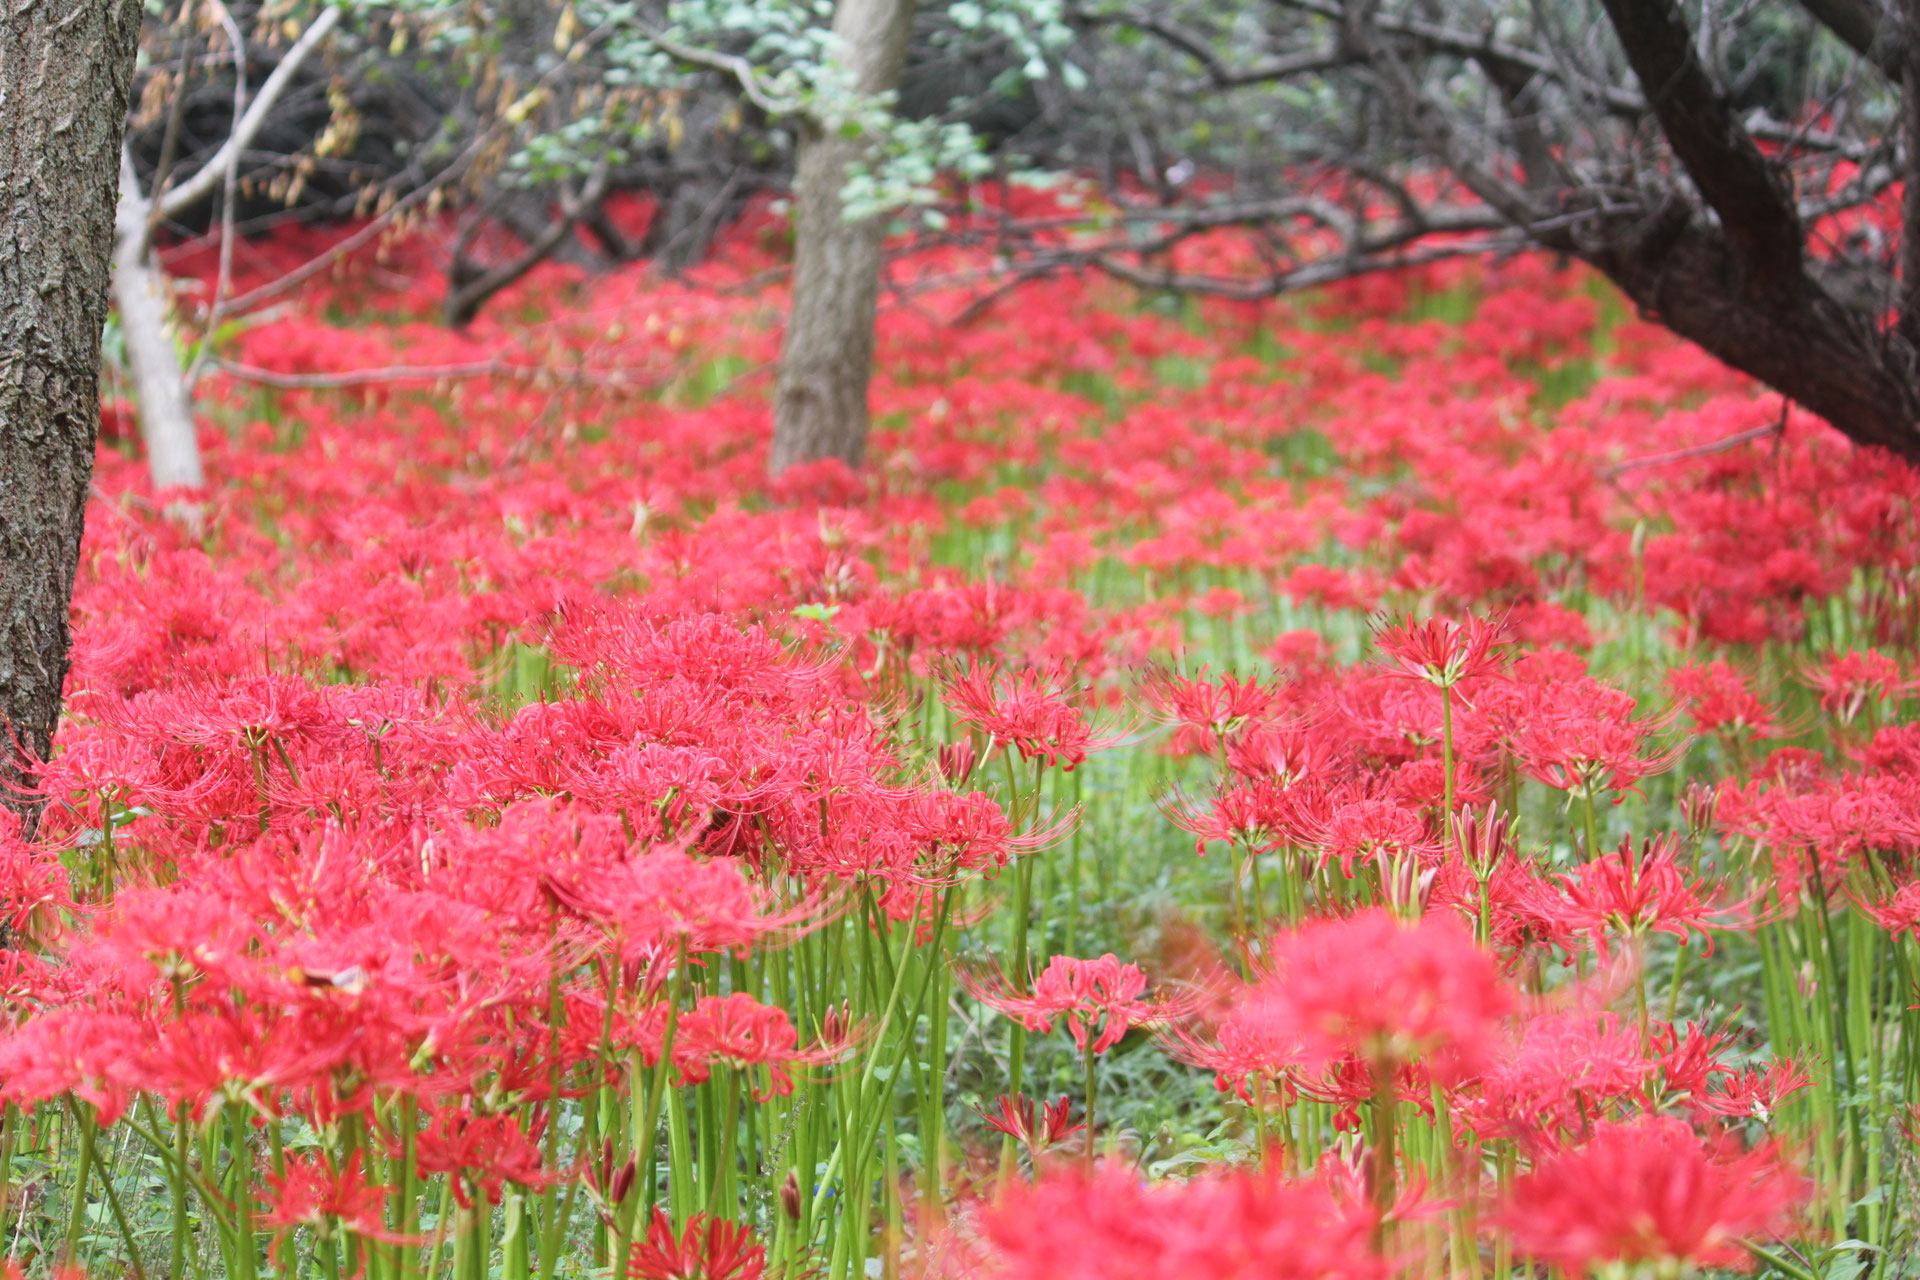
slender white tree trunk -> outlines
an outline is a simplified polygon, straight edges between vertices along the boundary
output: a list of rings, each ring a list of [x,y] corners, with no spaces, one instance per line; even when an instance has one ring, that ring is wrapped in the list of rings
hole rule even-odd
[[[121,152],[119,202],[115,219],[112,288],[138,403],[137,409],[153,488],[202,487],[204,478],[193,418],[191,394],[168,323],[168,282],[152,253],[149,229],[154,220],[153,202],[143,193],[129,157]],[[158,195],[162,217],[176,217],[212,193],[256,136],[304,61],[325,41],[340,21],[341,10],[328,6],[300,35],[233,125],[229,135],[215,155],[186,181]]]
[[[190,397],[169,322],[166,279],[150,251],[147,230],[152,207],[141,191],[130,161],[123,154],[116,221],[112,284],[152,483],[155,490],[202,487],[204,482]]]
[[[849,223],[841,198],[850,167],[869,150],[868,142],[817,122],[804,123],[796,173],[795,244],[792,296],[775,396],[775,424],[769,468],[775,476],[792,464],[834,457],[856,466],[863,461],[869,424],[868,402],[884,223],[879,217]],[[913,21],[913,0],[837,0],[834,17],[835,52],[851,89],[865,98],[898,89]]]

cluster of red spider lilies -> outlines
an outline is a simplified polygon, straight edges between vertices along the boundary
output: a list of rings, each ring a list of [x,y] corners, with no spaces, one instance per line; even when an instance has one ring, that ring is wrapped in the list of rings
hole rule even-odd
[[[751,221],[696,281],[541,272],[463,337],[427,323],[425,238],[310,286],[295,308],[230,338],[229,365],[255,371],[441,370],[430,380],[267,392],[238,376],[211,383],[201,524],[170,522],[109,439],[83,561],[69,702],[37,840],[0,827],[9,1020],[0,1038],[0,1221],[15,1265],[185,1280],[366,1276],[374,1280],[755,1280],[762,1276],[1117,1277],[1660,1275],[1757,1264],[1805,1278],[1896,1256],[1913,1228],[1910,1134],[1920,1093],[1920,728],[1915,728],[1916,481],[1619,310],[1588,278],[1532,258],[1379,277],[1276,309],[1153,306],[1089,279],[1043,280],[959,329],[945,325],[992,264],[958,249],[901,258],[908,293],[883,316],[871,466],[761,476],[780,289],[744,290],[771,262]],[[262,278],[303,246],[292,232],[239,255]]]

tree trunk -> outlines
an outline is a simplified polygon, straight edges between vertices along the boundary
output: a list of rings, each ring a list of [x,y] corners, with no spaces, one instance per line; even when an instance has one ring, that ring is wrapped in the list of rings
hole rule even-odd
[[[130,161],[122,158],[113,267],[113,293],[138,406],[138,417],[154,489],[201,488],[204,482],[190,397],[175,342],[168,330],[167,281],[147,245],[151,205],[141,192]]]
[[[36,824],[41,804],[18,788],[32,780],[35,762],[50,754],[68,662],[69,614],[100,418],[98,381],[120,157],[142,15],[139,0],[40,0],[0,8],[0,238],[0,734],[0,802],[23,814],[29,829]]]
[[[863,461],[869,422],[867,405],[884,224],[878,217],[850,223],[844,216],[841,195],[850,166],[867,152],[867,140],[848,137],[831,122],[809,121],[803,128],[796,175],[795,246],[792,295],[775,398],[775,423],[769,469],[775,475],[796,463],[836,457],[854,467]],[[912,20],[912,0],[838,0],[833,25],[837,55],[852,91],[867,98],[899,88]]]
[[[231,194],[232,168],[257,136],[304,63],[325,42],[341,20],[341,9],[330,7],[321,12],[281,58],[243,113],[238,102],[229,135],[215,154],[186,181],[149,199],[142,191],[129,155],[120,153],[119,194],[113,251],[113,292],[138,403],[137,408],[153,489],[200,488],[205,484],[193,415],[192,391],[168,326],[168,281],[152,250],[151,226],[158,220],[178,217],[226,182]],[[244,89],[246,50],[236,47],[235,56]],[[172,515],[197,512],[196,504],[170,504]],[[188,93],[184,77],[176,92]]]

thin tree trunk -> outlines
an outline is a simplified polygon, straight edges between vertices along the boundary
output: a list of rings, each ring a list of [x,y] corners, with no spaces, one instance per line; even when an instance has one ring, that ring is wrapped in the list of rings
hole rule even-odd
[[[31,782],[36,762],[50,754],[68,662],[70,606],[100,418],[98,378],[121,149],[142,16],[139,0],[39,0],[0,8],[0,449],[0,734],[0,800],[36,826],[40,805],[20,787]]]
[[[142,194],[129,159],[122,158],[113,269],[113,293],[138,407],[138,415],[153,489],[200,488],[204,483],[190,398],[178,352],[167,323],[167,280],[147,246],[151,204]]]
[[[796,463],[835,457],[854,467],[863,462],[869,423],[867,396],[872,360],[884,223],[876,217],[849,223],[840,198],[850,167],[867,152],[867,140],[847,137],[829,121],[804,124],[796,174],[795,253],[791,303],[775,397],[775,424],[769,468],[775,475]],[[838,0],[833,25],[837,53],[852,91],[866,98],[897,89],[904,66],[913,10],[912,0]]]
[[[113,251],[113,291],[138,404],[137,408],[153,489],[202,488],[204,479],[193,416],[191,390],[168,324],[168,280],[152,251],[151,230],[156,221],[180,216],[233,176],[229,172],[256,136],[306,60],[324,43],[340,22],[341,10],[330,6],[322,11],[288,50],[243,113],[236,102],[236,117],[222,147],[186,181],[158,195],[159,211],[142,190],[129,158],[122,156],[119,171],[119,199]],[[236,73],[244,90],[247,60],[244,48],[235,48]],[[183,95],[190,90],[184,76],[176,91]],[[190,503],[174,510],[195,511]]]

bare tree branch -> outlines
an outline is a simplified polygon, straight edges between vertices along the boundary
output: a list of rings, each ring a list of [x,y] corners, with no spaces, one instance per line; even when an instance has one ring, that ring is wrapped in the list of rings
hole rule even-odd
[[[1892,17],[1874,0],[1798,0],[1799,6],[1855,51],[1897,83],[1903,79],[1906,37]]]
[[[248,149],[305,60],[322,44],[340,22],[342,10],[329,6],[315,19],[289,49],[255,95],[244,115],[237,119],[222,146],[193,176],[155,198],[155,211],[158,218],[175,218],[212,193],[240,152]],[[244,84],[244,56],[237,74]]]
[[[1686,19],[1675,0],[1602,0],[1616,32],[1669,145],[1720,222],[1748,270],[1769,275],[1800,274],[1805,235],[1790,198],[1774,168],[1742,126],[1699,59]]]

